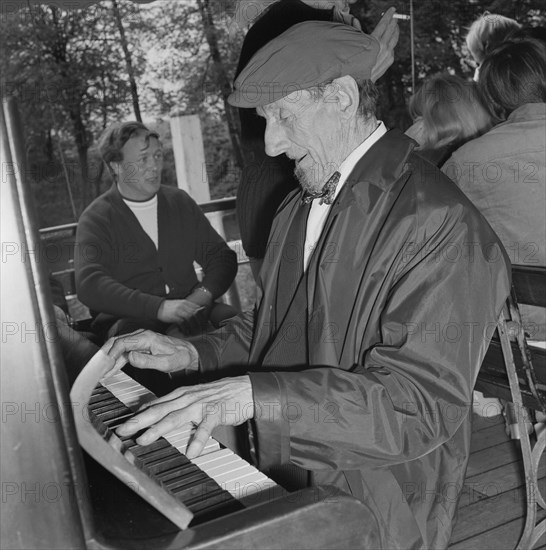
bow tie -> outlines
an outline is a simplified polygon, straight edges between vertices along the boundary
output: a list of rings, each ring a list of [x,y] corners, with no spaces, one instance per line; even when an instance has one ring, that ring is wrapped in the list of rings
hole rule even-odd
[[[302,197],[302,204],[307,204],[315,199],[320,198],[320,205],[324,204],[331,205],[333,201],[335,191],[341,175],[339,171],[335,171],[323,187],[321,191],[315,192],[305,191]]]

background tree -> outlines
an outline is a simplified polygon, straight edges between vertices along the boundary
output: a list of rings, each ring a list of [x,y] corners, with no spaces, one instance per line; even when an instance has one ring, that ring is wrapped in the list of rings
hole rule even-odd
[[[239,139],[238,117],[235,112],[227,103],[243,37],[241,32],[230,37],[229,28],[235,4],[234,0],[220,1],[187,0],[186,2],[164,2],[145,7],[141,10],[142,21],[139,38],[147,53],[147,72],[139,82],[142,92],[142,102],[148,115],[165,118],[173,114],[200,114],[211,193],[214,198],[235,194],[240,176],[241,157]],[[166,127],[167,141],[169,131]]]
[[[166,158],[163,179],[166,184],[176,184],[168,118],[173,114],[200,114],[212,198],[235,195],[240,175],[240,158],[238,120],[227,103],[244,33],[229,33],[236,0],[171,0],[142,4],[127,0],[104,0],[83,10],[33,5],[32,9],[25,8],[0,18],[0,64],[3,93],[12,93],[19,98],[24,120],[32,171],[44,216],[43,225],[73,221],[60,165],[61,155],[65,156],[70,178],[78,183],[75,193],[79,210],[106,186],[91,140],[109,123],[134,114],[158,129],[165,144]],[[523,24],[546,24],[544,0],[414,0],[415,65],[417,85],[430,74],[445,71],[471,78],[473,72],[464,43],[465,30],[475,18],[486,10],[515,18]],[[380,91],[379,114],[389,127],[406,128],[411,124],[406,105],[412,92],[409,23],[400,20],[401,33],[393,65],[379,82]],[[386,9],[394,4],[400,13],[409,13],[409,0],[358,0],[350,9],[370,32]]]
[[[117,0],[111,0],[112,4],[112,11],[116,25],[118,29],[120,38],[120,45],[123,51],[130,88],[134,114],[137,121],[142,122],[139,103],[138,92],[135,75],[135,70],[133,66],[132,57],[128,43],[124,26],[122,14]]]
[[[71,137],[73,143],[64,160],[65,173],[77,184],[78,212],[88,204],[94,192],[89,168],[88,151],[95,135],[108,119],[122,116],[127,110],[128,85],[118,39],[113,38],[115,28],[113,19],[103,5],[90,6],[87,10],[62,10],[53,6],[36,5],[24,11],[4,17],[1,22],[1,50],[12,52],[9,57],[3,55],[1,59],[4,90],[18,97],[27,135],[54,135],[63,150]],[[49,145],[45,150],[51,161],[56,151]],[[62,158],[58,158],[50,166],[51,170],[57,169]],[[36,179],[43,181],[43,174],[37,165]],[[77,161],[71,162],[72,155],[71,149],[75,150]]]

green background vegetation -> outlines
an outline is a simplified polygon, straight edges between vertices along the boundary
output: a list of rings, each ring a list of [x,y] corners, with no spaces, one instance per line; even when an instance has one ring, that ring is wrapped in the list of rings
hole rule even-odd
[[[235,196],[239,179],[241,158],[238,142],[237,114],[226,103],[244,34],[241,30],[229,33],[235,0],[159,0],[150,4],[139,4],[126,0],[105,0],[86,8],[65,10],[35,3],[12,12],[4,10],[0,22],[2,94],[17,96],[23,119],[28,161],[27,174],[37,204],[39,225],[43,227],[73,222],[88,203],[111,184],[95,150],[95,140],[105,126],[116,120],[140,118],[160,132],[166,150],[163,183],[176,185],[174,162],[168,121],[171,114],[198,114],[201,121],[207,168],[212,198]],[[447,71],[471,78],[473,71],[464,43],[465,30],[475,18],[486,10],[515,18],[523,24],[544,25],[546,18],[542,0],[414,0],[414,19],[416,74],[418,83],[431,74]],[[401,31],[394,64],[380,81],[379,116],[391,127],[407,128],[411,123],[406,105],[412,92],[409,22],[400,21]],[[407,1],[359,0],[351,8],[366,30],[371,31],[383,12],[393,4],[401,14],[410,12]]]

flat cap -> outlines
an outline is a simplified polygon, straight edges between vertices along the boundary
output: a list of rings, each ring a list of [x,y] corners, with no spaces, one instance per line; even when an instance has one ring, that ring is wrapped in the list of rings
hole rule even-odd
[[[379,42],[374,38],[346,24],[321,21],[307,21],[293,26],[258,50],[241,72],[234,83],[234,90],[227,99],[232,106],[253,108],[271,103],[296,91],[327,83],[337,78],[348,75],[358,79],[369,79],[380,49]]]

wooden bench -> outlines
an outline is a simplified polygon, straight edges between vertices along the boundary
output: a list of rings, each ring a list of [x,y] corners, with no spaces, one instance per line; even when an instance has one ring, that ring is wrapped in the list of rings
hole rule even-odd
[[[546,447],[546,431],[542,430],[536,439],[528,433],[528,415],[526,410],[546,412],[546,350],[529,345],[524,330],[518,304],[527,304],[546,308],[546,268],[519,266],[512,266],[512,291],[498,320],[497,330],[482,364],[475,388],[487,395],[498,397],[513,403],[515,414],[519,428],[521,448],[525,474],[527,512],[524,530],[516,547],[517,550],[529,550],[539,543],[546,532],[546,519],[536,523],[538,505],[546,510],[546,504],[538,484],[538,468],[540,459]]]

